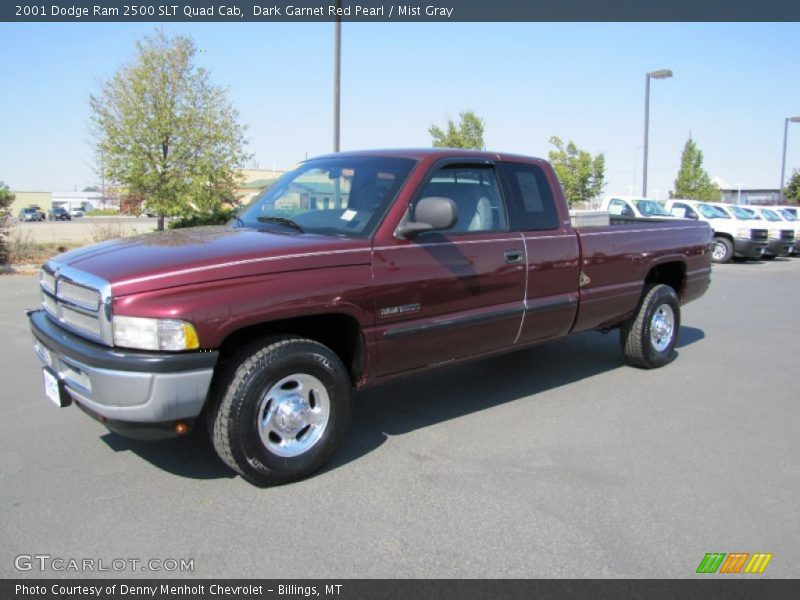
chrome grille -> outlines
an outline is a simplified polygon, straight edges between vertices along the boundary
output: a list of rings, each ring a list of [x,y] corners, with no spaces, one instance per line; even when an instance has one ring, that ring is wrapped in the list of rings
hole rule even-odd
[[[56,300],[53,297],[46,293],[42,290],[42,305],[45,310],[52,316],[58,318],[58,309]]]
[[[99,308],[100,298],[98,290],[79,285],[63,279],[58,281],[57,286],[57,298],[63,300],[90,310],[95,311]]]
[[[113,342],[110,311],[111,291],[109,283],[100,278],[68,266],[51,261],[45,265],[40,275],[41,305],[48,315],[62,327],[89,339],[111,346]]]
[[[44,289],[54,295],[56,291],[56,280],[54,275],[42,269],[40,276],[40,284]]]
[[[99,319],[95,316],[86,314],[65,306],[61,306],[60,310],[60,314],[62,321],[76,329],[87,332],[98,339],[101,335],[101,331]]]
[[[768,241],[768,230],[764,229],[751,229],[751,239],[755,241]]]
[[[781,239],[784,241],[793,241],[795,237],[794,232],[793,230],[781,230]]]

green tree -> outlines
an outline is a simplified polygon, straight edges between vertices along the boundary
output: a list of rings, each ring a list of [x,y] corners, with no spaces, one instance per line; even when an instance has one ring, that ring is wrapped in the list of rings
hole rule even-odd
[[[690,138],[686,143],[682,152],[681,165],[674,184],[674,190],[670,192],[670,197],[710,201],[720,201],[722,196],[719,186],[711,181],[709,176],[703,167],[703,153],[698,148],[694,141]]]
[[[7,186],[2,182],[0,182],[0,264],[7,264],[9,258],[8,251],[7,241],[9,220],[11,216],[11,206],[15,198],[14,194],[12,194]]]
[[[586,202],[598,196],[602,191],[605,185],[604,179],[605,161],[603,153],[592,156],[589,152],[579,149],[571,140],[565,145],[559,137],[553,136],[549,141],[556,149],[549,151],[548,156],[560,180],[568,203],[570,207],[578,203]]]
[[[239,122],[239,114],[227,99],[227,90],[212,83],[207,71],[192,64],[197,50],[191,38],[178,35],[171,38],[159,29],[155,34],[137,43],[137,52],[132,62],[121,67],[110,79],[100,82],[98,91],[90,97],[93,129],[96,136],[96,151],[100,171],[130,194],[141,198],[160,216],[158,228],[163,230],[163,217],[215,212],[226,202],[233,200],[238,181],[238,170],[250,157],[245,152],[244,128]]]
[[[800,170],[795,169],[786,186],[784,192],[786,200],[791,203],[796,204],[800,204]]]
[[[484,121],[471,110],[466,110],[459,113],[460,121],[457,127],[452,119],[448,119],[446,131],[435,125],[431,125],[428,131],[432,138],[433,147],[483,150],[485,146],[483,138],[484,128]]]

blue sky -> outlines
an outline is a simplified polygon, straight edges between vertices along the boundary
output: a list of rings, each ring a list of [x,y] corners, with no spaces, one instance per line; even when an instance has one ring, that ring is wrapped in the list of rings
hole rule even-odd
[[[344,23],[342,59],[342,149],[429,146],[428,126],[457,117],[460,110],[472,108],[486,121],[485,140],[488,148],[546,157],[551,135],[575,141],[580,148],[607,155],[606,193],[628,193],[641,186],[644,82],[645,72],[666,67],[674,71],[674,78],[651,83],[649,195],[665,198],[678,170],[681,148],[690,134],[704,152],[706,170],[733,185],[778,187],[784,117],[800,115],[800,78],[796,72],[800,48],[800,23],[685,24],[401,23]],[[135,41],[154,30],[153,24],[4,24],[0,24],[0,178],[16,190],[69,190],[97,183],[90,146],[88,97],[100,78],[107,78],[134,53]],[[333,24],[269,23],[215,24],[175,23],[166,26],[167,31],[191,35],[199,47],[197,62],[211,71],[213,80],[226,86],[248,129],[249,148],[261,168],[284,168],[303,158],[332,150]],[[800,125],[790,125],[787,174],[800,166]]]

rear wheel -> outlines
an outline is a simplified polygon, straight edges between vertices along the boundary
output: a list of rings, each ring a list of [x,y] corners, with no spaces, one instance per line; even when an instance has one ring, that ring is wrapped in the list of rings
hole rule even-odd
[[[675,290],[667,285],[658,284],[647,288],[634,317],[622,326],[620,332],[620,340],[624,354],[631,365],[643,368],[656,368],[666,364],[672,360],[680,325],[680,304]]]
[[[252,483],[259,485],[273,485],[297,480],[314,472],[328,460],[346,433],[351,413],[351,391],[348,373],[335,353],[325,346],[309,339],[285,336],[271,336],[245,349],[232,361],[232,365],[214,386],[211,408],[208,415],[211,438],[218,455],[230,467]]]
[[[734,252],[734,248],[732,242],[728,239],[717,235],[714,239],[714,243],[712,251],[712,261],[716,263],[728,263],[733,258]]]

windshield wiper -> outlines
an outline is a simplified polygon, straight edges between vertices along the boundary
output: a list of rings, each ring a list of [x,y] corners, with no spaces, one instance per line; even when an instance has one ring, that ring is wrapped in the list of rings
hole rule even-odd
[[[266,216],[264,217],[258,217],[257,220],[259,222],[263,222],[274,223],[295,229],[303,234],[305,232],[303,228],[297,223],[289,218],[277,216]]]

